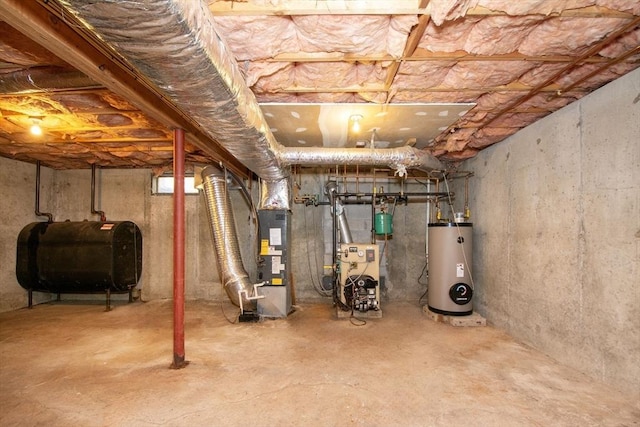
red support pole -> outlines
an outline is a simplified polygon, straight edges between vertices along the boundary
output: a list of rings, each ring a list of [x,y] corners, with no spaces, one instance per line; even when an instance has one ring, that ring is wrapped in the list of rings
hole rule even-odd
[[[174,331],[173,362],[171,367],[175,369],[183,368],[187,363],[185,359],[184,309],[185,262],[185,204],[184,181],[185,158],[184,149],[184,129],[174,129],[173,169],[174,177],[174,196],[173,200],[174,218],[173,226],[174,230],[173,243],[173,270],[174,274],[173,291]]]

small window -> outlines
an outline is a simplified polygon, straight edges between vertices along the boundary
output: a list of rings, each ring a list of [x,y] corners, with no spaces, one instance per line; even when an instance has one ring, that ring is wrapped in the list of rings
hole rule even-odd
[[[153,177],[152,182],[152,194],[174,194],[174,177],[171,175],[160,175],[162,176]],[[195,183],[194,176],[185,176],[184,181],[184,188],[185,194],[198,194],[199,192],[197,188],[195,188]]]

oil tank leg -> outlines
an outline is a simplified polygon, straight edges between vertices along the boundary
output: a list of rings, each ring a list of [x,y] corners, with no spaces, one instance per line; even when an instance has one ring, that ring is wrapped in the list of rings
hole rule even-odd
[[[33,308],[33,292],[30,288],[28,291],[28,308],[31,309]]]
[[[129,303],[133,303],[133,288],[130,287],[129,290],[128,295],[129,293]]]
[[[58,302],[61,301],[61,295],[62,294],[58,293],[57,294],[56,302],[57,300]]]
[[[105,311],[107,311],[107,312],[111,310],[111,292],[110,288],[107,288],[106,291],[106,307]]]

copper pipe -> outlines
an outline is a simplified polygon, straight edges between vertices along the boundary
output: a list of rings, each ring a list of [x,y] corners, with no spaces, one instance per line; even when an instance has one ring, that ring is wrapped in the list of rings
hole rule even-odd
[[[173,208],[174,212],[173,225],[174,230],[173,237],[173,272],[174,280],[173,287],[174,335],[172,368],[179,369],[186,366],[185,355],[184,309],[185,265],[185,205],[184,182],[185,157],[184,148],[184,129],[174,129],[174,144],[173,163],[174,187]]]

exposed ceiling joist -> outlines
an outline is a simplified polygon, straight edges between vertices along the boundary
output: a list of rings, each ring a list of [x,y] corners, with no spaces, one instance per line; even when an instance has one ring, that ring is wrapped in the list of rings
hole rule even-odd
[[[127,99],[137,107],[169,128],[181,128],[186,130],[189,141],[219,159],[225,161],[230,169],[242,176],[248,176],[248,170],[224,149],[203,134],[196,123],[175,108],[139,76],[127,69],[126,64],[122,63],[113,52],[105,51],[101,43],[90,43],[91,37],[87,34],[81,36],[78,32],[83,28],[79,23],[73,24],[71,16],[67,15],[62,19],[57,14],[61,12],[54,7],[46,4],[42,5],[34,1],[4,0],[0,4],[0,15],[12,26],[59,57],[64,59],[89,77]]]
[[[319,0],[311,1],[306,0],[288,1],[283,5],[267,3],[259,4],[251,2],[222,0],[224,1],[209,0],[209,9],[216,15],[312,15],[335,14],[379,15],[402,14],[420,14],[426,11],[419,7],[420,3],[418,0],[360,0],[356,2],[352,1]]]
[[[477,104],[456,118],[453,124],[438,125],[436,138],[415,145],[447,160],[460,162],[535,121],[640,66],[640,11],[637,0],[564,1],[560,0],[510,2],[491,0],[468,1],[430,0],[202,0],[194,14],[213,12],[216,34],[258,100],[264,113],[275,104],[291,106],[268,124],[287,148],[311,144],[310,129],[324,119],[331,104],[368,105],[383,107],[412,103],[427,105],[465,103]],[[0,156],[26,161],[43,160],[43,165],[58,168],[84,168],[95,162],[103,167],[148,167],[167,170],[171,162],[171,128],[188,126],[187,160],[203,163],[216,162],[227,153],[217,151],[211,128],[217,126],[183,105],[179,109],[160,94],[163,81],[152,80],[144,70],[137,71],[84,25],[77,23],[58,0],[0,0]],[[409,112],[383,124],[396,132],[388,141],[390,149],[406,143],[407,121],[416,118]],[[127,0],[128,4],[147,12],[140,16],[154,26],[167,17],[148,8],[150,0]],[[104,19],[117,21],[118,0],[83,3],[104,6]],[[96,84],[84,87],[73,74],[87,73]],[[35,120],[39,120],[44,134],[36,138],[29,131]],[[325,150],[340,146],[332,138],[324,138],[320,143]],[[306,109],[303,114],[298,104],[317,104],[322,114]],[[433,115],[426,110],[417,112],[422,122],[431,122]],[[205,71],[192,76],[194,85],[209,78]],[[159,0],[169,5],[192,4],[190,0]],[[605,5],[584,7],[566,9],[577,3]],[[336,120],[329,128],[347,126]],[[466,4],[480,5],[466,10]],[[207,104],[201,98],[195,105]]]
[[[348,54],[317,52],[319,53],[306,53],[304,52],[279,54],[271,58],[266,59],[265,62],[302,63],[325,62],[369,63],[391,61],[527,61],[531,62],[566,63],[571,62],[576,58],[568,55],[553,55],[537,56],[525,55],[515,52],[514,53],[490,55],[474,55],[464,51],[448,52],[433,52],[417,47],[411,56],[395,57],[388,55],[367,55],[359,56]],[[595,56],[582,61],[585,63],[604,63],[609,61],[609,58]]]
[[[424,34],[430,19],[428,15],[421,15],[419,18],[418,24],[413,27],[407,39],[403,54],[403,58],[408,58],[412,56],[416,50],[417,47]],[[401,62],[402,61],[396,61],[389,67],[385,81],[385,87],[388,91],[398,72]]]
[[[594,45],[581,55],[577,57],[574,61],[570,63],[533,88],[527,95],[510,103],[498,111],[496,115],[483,123],[480,129],[483,129],[505,114],[527,101],[547,87],[555,81],[559,77],[570,71],[582,63],[586,59],[591,57],[601,51],[606,46],[636,26],[640,25],[640,17],[636,17],[621,28],[615,31],[598,43]]]
[[[270,16],[325,15],[430,15],[430,7],[420,7],[425,3],[418,0],[364,0],[352,1],[318,0],[312,1],[306,0],[288,1],[284,4],[273,4],[269,2],[260,3],[244,1],[222,0],[209,0],[209,9],[214,15],[223,16]],[[566,9],[559,13],[551,14],[551,16],[598,18],[608,17],[617,18],[633,18],[632,14],[614,10],[599,6],[590,6],[571,9]],[[507,16],[506,12],[493,10],[480,6],[468,9],[465,15],[477,17],[494,16]]]
[[[429,93],[447,92],[448,93],[466,93],[489,92],[530,92],[533,88],[529,86],[518,82],[505,85],[488,87],[486,86],[479,87],[459,88],[441,86],[431,87],[421,87],[417,86],[409,88],[399,88],[393,89],[397,92],[406,92],[417,91]],[[368,86],[346,87],[325,87],[321,88],[292,86],[275,90],[272,93],[354,93],[377,92],[386,92],[388,89],[380,85],[366,85]],[[556,92],[563,88],[557,84],[548,84],[547,86],[539,88],[537,92]]]

